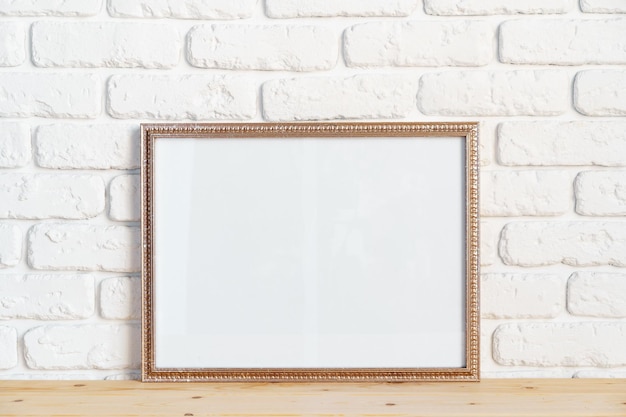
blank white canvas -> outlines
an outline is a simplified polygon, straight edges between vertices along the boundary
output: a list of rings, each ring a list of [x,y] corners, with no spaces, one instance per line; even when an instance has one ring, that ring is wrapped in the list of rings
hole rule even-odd
[[[160,138],[155,141],[154,230],[155,355],[157,368],[412,368],[465,366],[465,140],[459,137],[432,137],[424,138],[366,138],[214,139]]]

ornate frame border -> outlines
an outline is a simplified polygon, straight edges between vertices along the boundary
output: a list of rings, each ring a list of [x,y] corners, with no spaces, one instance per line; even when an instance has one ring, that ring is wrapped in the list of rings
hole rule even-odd
[[[427,381],[479,381],[479,284],[478,159],[478,122],[413,123],[409,122],[342,122],[336,123],[172,123],[141,125],[141,146],[142,264],[142,382],[166,382],[185,381],[208,382],[404,382]],[[152,257],[153,235],[153,178],[154,168],[153,151],[154,141],[161,137],[185,137],[196,138],[225,137],[241,138],[246,137],[365,137],[369,136],[419,137],[458,136],[465,138],[466,172],[466,334],[465,350],[466,366],[461,368],[428,368],[302,369],[212,369],[156,368],[153,328],[153,261]]]

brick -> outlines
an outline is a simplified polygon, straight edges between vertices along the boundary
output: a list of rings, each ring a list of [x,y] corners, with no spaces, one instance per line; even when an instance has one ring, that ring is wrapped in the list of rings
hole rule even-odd
[[[612,370],[583,370],[575,373],[573,378],[615,378],[626,379],[626,371]]]
[[[74,381],[97,380],[102,380],[101,376],[97,374],[69,373],[66,372],[58,373],[50,371],[46,371],[45,373],[35,373],[31,372],[27,373],[7,374],[0,374],[0,380],[45,380],[56,381],[65,380]]]
[[[488,222],[481,222],[480,227],[480,258],[481,266],[489,266],[495,264],[497,257],[497,243],[499,239],[499,235],[502,228],[498,225]]]
[[[536,20],[524,19],[503,22],[500,26],[499,37],[499,52],[500,60],[505,63],[522,64],[546,64],[569,65],[598,64],[617,64],[626,63],[626,19],[586,20]],[[550,42],[545,41],[550,38]]]
[[[418,107],[425,115],[454,116],[513,116],[518,115],[549,116],[562,114],[570,108],[570,81],[568,75],[563,72],[547,70],[526,71],[476,71],[468,72],[450,71],[426,74],[421,77],[418,95]]]
[[[393,17],[408,16],[416,9],[418,2],[414,0],[335,0],[331,2],[323,0],[265,0],[265,7],[266,15],[272,18],[326,17],[345,16],[389,16]]]
[[[0,16],[90,16],[95,15],[101,10],[102,0],[0,0]]]
[[[564,311],[565,297],[565,280],[554,274],[535,274],[491,273],[481,275],[481,317],[488,319],[521,319],[554,318]]]
[[[480,202],[480,214],[484,216],[549,216],[560,215],[570,210],[572,197],[571,186],[572,181],[569,173],[565,171],[483,171],[481,175]]]
[[[130,373],[119,374],[109,375],[104,378],[104,380],[117,380],[115,381],[124,380],[141,380],[141,374],[138,372],[128,372]]]
[[[345,30],[343,43],[346,65],[353,67],[376,67],[393,66],[400,67],[423,66],[476,66],[487,65],[493,57],[493,38],[494,30],[491,24],[479,21],[436,22],[424,21],[394,22],[385,21],[383,22],[372,22],[355,25]]]
[[[499,162],[504,165],[514,166],[533,165],[537,166],[560,165],[566,166],[579,165],[626,166],[626,122],[601,122],[573,121],[571,122],[506,122],[499,125],[497,152]]]
[[[568,310],[571,314],[581,316],[626,318],[626,274],[614,273],[590,272],[578,272],[573,274],[568,281],[567,296],[567,306]]]
[[[0,173],[0,218],[31,219],[61,218],[66,219],[84,219],[94,217],[104,211],[105,204],[105,185],[101,177],[89,175],[39,174],[19,174],[15,173],[5,174]]]
[[[580,7],[583,12],[592,13],[626,13],[626,4],[621,0],[580,0]]]
[[[524,370],[520,371],[502,371],[486,372],[481,370],[480,375],[481,379],[534,379],[541,378],[564,379],[568,379],[573,378],[574,372],[571,370],[551,370],[540,369],[538,370],[532,370],[528,371]]]
[[[544,14],[567,13],[573,9],[574,0],[526,0],[522,1],[516,0],[465,0],[461,1],[455,0],[424,0],[424,8],[426,13],[432,15],[484,15],[507,14]]]
[[[102,325],[87,324],[72,326],[60,325],[40,326],[29,330],[24,336],[24,354],[27,366],[32,369],[123,369],[139,367],[141,356],[139,327],[135,325]]]
[[[15,328],[7,326],[0,326],[0,369],[9,369],[17,366],[17,332]]]
[[[35,160],[38,165],[45,168],[70,169],[137,169],[140,165],[140,134],[138,125],[102,124],[94,125],[60,124],[39,126],[35,134]]]
[[[94,312],[94,306],[95,294],[93,277],[88,275],[0,275],[0,319],[26,319],[49,320],[83,319],[92,316]]]
[[[117,75],[110,78],[108,84],[108,112],[112,117],[124,119],[135,118],[168,119],[215,120],[240,119],[249,119],[255,116],[257,104],[256,88],[248,78],[236,76],[214,75],[180,75],[162,76],[140,75]]]
[[[21,231],[17,226],[5,223],[0,223],[0,268],[5,268],[17,265],[21,261],[22,243],[22,235]]]
[[[496,140],[497,124],[492,121],[481,121],[479,129],[479,164],[481,168],[486,167],[492,164],[494,156],[494,148]]]
[[[255,9],[256,0],[215,0],[211,1],[201,0],[109,0],[107,5],[109,14],[114,17],[166,18],[191,19],[240,19],[250,17]]]
[[[113,220],[120,221],[140,221],[140,216],[141,196],[140,179],[140,175],[121,175],[112,179],[109,187],[110,205],[109,217]]]
[[[272,70],[303,71],[326,70],[334,67],[338,59],[337,31],[324,26],[296,25],[236,25],[221,24],[217,25],[197,25],[188,33],[188,59],[191,65],[198,67],[237,70]]]
[[[502,231],[499,247],[500,255],[506,265],[531,266],[553,265],[561,263],[566,265],[577,266],[611,265],[616,266],[626,266],[626,222],[563,222],[515,222],[507,224]]]
[[[3,73],[0,79],[0,107],[0,117],[34,117],[71,118],[93,118],[100,114],[101,108],[100,82],[97,76],[88,74],[74,74],[66,73],[62,74],[46,73],[10,73]]]
[[[574,105],[579,112],[588,116],[626,116],[626,71],[622,70],[589,70],[579,72],[575,78],[574,87]]]
[[[623,348],[626,344],[626,323],[587,322],[589,323],[536,323],[504,324],[498,327],[494,335],[493,356],[498,364],[510,366],[593,366],[598,367],[621,366],[626,365],[626,352]]]
[[[175,27],[163,24],[145,23],[77,22],[39,21],[33,24],[31,29],[32,59],[35,65],[41,67],[102,67],[125,68],[131,67],[154,68],[172,68],[179,63],[182,44],[180,37]]]
[[[613,215],[626,215],[626,171],[588,171],[579,173],[575,180],[576,211],[578,214],[594,216]]]
[[[25,51],[26,47],[25,42],[26,36],[25,28],[21,23],[15,22],[0,22],[0,67],[12,67],[21,65],[25,61],[26,55]]]
[[[29,163],[31,159],[31,136],[29,124],[24,123],[16,123],[6,122],[0,124],[0,168],[14,168],[21,167]]]
[[[121,272],[138,272],[141,268],[141,238],[139,228],[122,226],[103,226],[61,223],[43,223],[32,226],[28,233],[28,261],[30,266],[35,269],[64,270],[93,270]]]
[[[106,319],[133,320],[141,319],[141,297],[142,293],[141,284],[141,278],[137,277],[115,277],[103,280],[100,286],[100,315]]]
[[[266,120],[315,120],[372,118],[380,119],[405,117],[414,107],[414,100],[417,83],[414,77],[397,75],[360,75],[346,78],[321,77],[272,80],[264,83],[262,89],[263,115]]]

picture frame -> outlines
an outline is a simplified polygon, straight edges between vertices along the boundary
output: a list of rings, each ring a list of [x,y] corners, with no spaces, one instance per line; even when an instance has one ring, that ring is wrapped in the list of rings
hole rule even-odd
[[[153,123],[141,125],[142,275],[142,381],[148,382],[369,382],[478,381],[479,377],[479,323],[478,124],[473,122],[349,122],[295,123]]]

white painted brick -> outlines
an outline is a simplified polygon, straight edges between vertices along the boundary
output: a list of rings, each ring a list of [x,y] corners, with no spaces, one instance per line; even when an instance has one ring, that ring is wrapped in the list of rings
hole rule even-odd
[[[15,123],[8,122],[4,123],[0,123],[0,168],[12,168],[21,167],[27,164],[31,159],[31,136],[29,124],[24,123]]]
[[[359,75],[345,78],[318,77],[274,80],[264,83],[262,89],[263,115],[266,120],[278,121],[283,120],[311,120],[381,118],[397,118],[406,116],[415,105],[416,80],[413,76],[393,75]]]
[[[495,224],[487,222],[481,222],[480,227],[480,258],[481,266],[489,266],[495,264],[497,257],[497,250],[499,235],[502,228]]]
[[[101,10],[102,0],[0,0],[0,16],[89,16],[97,14]]]
[[[615,378],[626,379],[626,371],[622,371],[616,370],[617,371],[607,370],[585,370],[574,373],[573,378]]]
[[[0,22],[0,67],[9,67],[18,66],[24,63],[26,55],[25,34],[25,29],[23,24],[16,22]]]
[[[21,231],[17,226],[5,223],[0,223],[0,268],[5,268],[17,265],[21,261],[22,243],[22,235]]]
[[[568,310],[572,315],[601,317],[626,317],[626,274],[614,273],[590,272],[579,272],[572,274],[568,282],[567,303]]]
[[[493,273],[481,275],[481,317],[489,319],[504,319],[511,318],[520,319],[553,318],[564,311],[566,281],[555,274],[513,274]]]
[[[178,75],[174,76],[142,75],[117,75],[110,78],[108,84],[108,113],[116,118],[182,119],[205,120],[246,119],[254,117],[256,113],[257,101],[256,88],[248,78],[235,76],[215,75]]]
[[[524,64],[547,64],[570,65],[597,64],[619,64],[626,63],[626,19],[586,20],[538,20],[525,19],[504,22],[500,25],[499,40],[500,47],[499,52],[500,60],[505,63]]]
[[[320,17],[347,16],[408,16],[417,6],[418,0],[334,0],[330,2],[326,0],[265,0],[265,9],[267,16],[274,18]]]
[[[15,367],[17,364],[17,332],[15,328],[7,326],[0,326],[0,369],[9,369]]]
[[[579,72],[575,78],[574,87],[574,104],[577,110],[584,115],[593,116],[626,116],[626,70],[588,70]]]
[[[35,269],[66,270],[95,270],[125,272],[139,272],[141,267],[141,238],[139,228],[122,226],[102,226],[62,223],[43,223],[31,227],[28,233],[28,261],[30,266]]]
[[[78,319],[87,318],[94,314],[94,306],[95,294],[93,277],[88,275],[0,275],[0,319],[21,319],[55,320]]]
[[[424,9],[427,14],[436,15],[483,15],[506,14],[544,14],[565,13],[572,10],[574,5],[575,0],[526,0],[522,1],[518,0],[424,0]]]
[[[39,166],[47,168],[76,169],[134,169],[140,167],[140,134],[138,125],[102,124],[94,125],[60,124],[39,126],[35,134],[35,160]]]
[[[622,0],[580,0],[580,7],[583,12],[594,13],[626,13],[626,3]]]
[[[109,188],[110,207],[109,216],[112,220],[121,221],[140,221],[140,200],[141,192],[139,175],[121,175],[112,179]]]
[[[575,182],[576,208],[576,212],[583,215],[599,216],[606,215],[626,215],[626,171],[588,171],[579,173]]]
[[[172,18],[189,19],[240,19],[250,17],[254,11],[257,0],[214,0],[210,1],[204,0],[109,0],[107,5],[110,16],[116,17]]]
[[[102,22],[40,21],[33,24],[31,29],[32,59],[35,65],[41,67],[115,67],[171,68],[178,64],[182,48],[181,37],[175,27],[169,25],[152,23]]]
[[[141,284],[141,278],[137,277],[116,277],[103,280],[100,286],[100,313],[103,318],[108,319],[134,320],[141,319],[141,297],[142,293]]]
[[[118,380],[116,381],[123,380],[141,380],[141,374],[138,372],[131,372],[129,373],[119,374],[109,375],[104,378],[104,380]]]
[[[338,56],[337,31],[324,26],[296,25],[234,25],[221,24],[195,26],[188,34],[188,49],[187,54],[190,64],[197,67],[239,70],[269,70],[310,71],[331,69],[337,64]]]
[[[452,71],[425,74],[421,77],[418,95],[418,107],[424,114],[446,116],[506,116],[521,115],[548,116],[561,114],[570,108],[570,80],[567,74],[563,72],[547,70],[525,71],[474,71],[468,72]]]
[[[66,371],[62,373],[48,371],[44,373],[35,373],[31,372],[29,373],[7,374],[0,374],[0,380],[42,380],[57,381],[64,380],[71,381],[102,380],[101,376],[97,374],[91,374],[71,372]]]
[[[351,26],[344,32],[344,53],[347,66],[357,67],[400,66],[479,66],[488,64],[493,56],[493,39],[494,29],[490,23],[470,20],[450,22],[413,21],[403,22],[371,22]]]
[[[68,219],[82,219],[94,217],[104,211],[105,203],[105,184],[101,177],[88,175],[44,174],[22,174],[12,173],[6,174],[0,173],[0,218],[31,219],[59,218]]]
[[[506,324],[499,326],[494,334],[493,357],[500,365],[517,366],[594,366],[599,367],[622,366],[626,365],[626,331],[626,323],[592,322],[588,323],[534,323]]]
[[[532,370],[528,371],[524,370],[520,371],[501,371],[485,372],[481,371],[480,375],[481,379],[535,379],[539,378],[566,379],[573,378],[574,371],[565,369],[561,370],[554,370],[550,369],[548,370],[542,369],[544,370]]]
[[[499,125],[497,152],[500,164],[513,166],[520,165],[590,165],[613,166],[626,166],[626,122],[600,122],[573,121],[569,122],[506,122]]]
[[[0,79],[0,117],[32,117],[79,118],[93,118],[101,113],[101,105],[100,83],[97,76],[89,74],[67,73],[62,74],[46,73],[10,73],[3,73]]]
[[[482,171],[481,176],[480,199],[480,214],[484,216],[550,216],[563,214],[571,209],[572,194],[571,189],[571,175],[565,171]]]
[[[626,266],[626,222],[515,222],[507,224],[502,231],[499,247],[500,256],[507,265],[536,266],[551,265],[561,263],[573,266],[586,266],[601,265]]]
[[[479,128],[479,163],[480,167],[486,167],[492,164],[494,156],[494,150],[496,139],[497,127],[497,123],[490,121],[481,121]]]
[[[28,331],[24,336],[24,354],[28,368],[33,369],[116,369],[137,368],[141,362],[139,326],[131,325],[95,325],[89,324],[74,326],[39,326]]]

